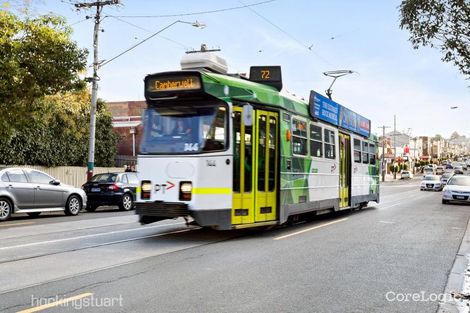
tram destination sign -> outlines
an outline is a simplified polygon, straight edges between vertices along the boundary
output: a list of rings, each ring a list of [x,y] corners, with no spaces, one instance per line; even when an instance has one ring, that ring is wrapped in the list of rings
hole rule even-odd
[[[201,90],[202,84],[201,84],[201,76],[193,73],[170,73],[166,74],[148,75],[145,80],[146,94],[153,94],[153,95],[161,93],[167,94],[169,93],[185,91],[197,91]]]
[[[322,95],[312,90],[310,94],[309,103],[310,115],[315,118],[332,124],[341,128],[346,129],[363,136],[369,137],[370,133],[370,120],[345,107]]]

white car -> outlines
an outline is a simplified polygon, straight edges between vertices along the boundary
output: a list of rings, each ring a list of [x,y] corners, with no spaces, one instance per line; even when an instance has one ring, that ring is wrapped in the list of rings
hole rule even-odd
[[[409,171],[404,170],[404,171],[401,172],[401,178],[403,179],[407,178],[409,179],[413,178],[413,174]]]
[[[440,191],[443,189],[443,185],[440,180],[440,176],[436,175],[425,175],[421,183],[420,188],[421,191],[425,190],[429,190]]]
[[[446,204],[452,201],[470,203],[470,176],[456,175],[450,178],[447,184],[444,189],[442,199],[442,204]]]

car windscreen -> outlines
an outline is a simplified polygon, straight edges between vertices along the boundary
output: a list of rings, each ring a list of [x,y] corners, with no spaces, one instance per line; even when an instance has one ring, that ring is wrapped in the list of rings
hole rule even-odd
[[[448,185],[455,185],[466,186],[470,186],[470,176],[454,176],[449,180]]]
[[[117,176],[117,174],[111,174],[107,173],[105,174],[101,174],[93,176],[90,181],[92,182],[105,183],[111,183],[116,182]]]
[[[428,175],[430,176],[425,176],[423,180],[429,181],[438,180],[439,180],[439,176],[433,175]]]
[[[197,104],[185,105],[172,103],[172,105],[155,107],[146,109],[143,116],[144,132],[140,147],[141,154],[191,154],[205,152],[220,151],[225,150],[228,146],[227,137],[228,119],[228,109],[226,105],[222,104]]]

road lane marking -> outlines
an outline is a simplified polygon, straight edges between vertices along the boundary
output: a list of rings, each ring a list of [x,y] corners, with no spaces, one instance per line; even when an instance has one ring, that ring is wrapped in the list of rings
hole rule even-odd
[[[18,225],[25,225],[36,224],[33,222],[19,222],[21,223],[16,223],[0,224],[0,227],[17,226]]]
[[[148,229],[153,228],[157,228],[187,224],[184,222],[179,222],[181,223],[176,223],[159,225],[143,227],[124,230],[114,231],[102,233],[93,234],[85,235],[74,237],[65,238],[53,240],[43,241],[25,244],[18,245],[14,246],[0,247],[0,251],[18,248],[31,247],[31,246],[62,242],[81,239],[88,238],[103,236],[115,234],[128,232],[139,231]]]
[[[309,228],[289,234],[281,236],[276,237],[272,240],[279,240],[291,237],[292,236],[298,235],[303,233],[317,229],[344,221],[348,219],[349,218],[342,218],[344,219],[337,220],[319,225]]]
[[[389,221],[379,221],[379,223],[390,224],[394,224],[397,222]]]
[[[29,313],[36,312],[55,307],[74,301],[87,297],[89,297],[93,295],[93,293],[85,293],[74,296],[50,303],[35,307],[17,312],[18,313]]]

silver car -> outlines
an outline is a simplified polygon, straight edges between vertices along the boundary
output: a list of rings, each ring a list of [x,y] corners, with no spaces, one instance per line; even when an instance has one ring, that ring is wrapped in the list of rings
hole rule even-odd
[[[470,203],[470,176],[454,175],[449,180],[443,192],[442,201],[443,204],[446,204],[450,202],[457,202]]]
[[[8,220],[13,213],[26,213],[31,216],[36,217],[42,212],[64,211],[66,215],[77,215],[86,204],[87,199],[84,191],[78,188],[66,185],[45,173],[37,170],[26,168],[7,168],[0,171],[0,222]]]

